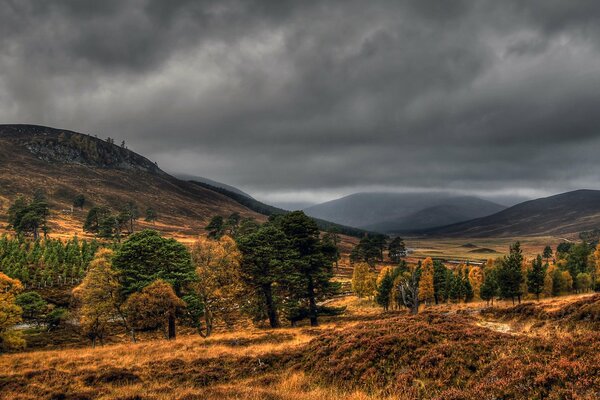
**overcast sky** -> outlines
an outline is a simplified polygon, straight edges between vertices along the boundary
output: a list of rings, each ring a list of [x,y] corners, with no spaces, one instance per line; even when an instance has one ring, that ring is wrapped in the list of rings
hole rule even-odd
[[[600,0],[476,1],[240,1],[144,0],[60,1],[0,0],[0,122],[5,123],[34,123],[126,140],[130,148],[157,161],[164,170],[203,176],[228,183],[267,201],[299,200],[320,201],[356,191],[391,190],[448,189],[494,196],[505,194],[534,196],[581,188],[600,188]]]

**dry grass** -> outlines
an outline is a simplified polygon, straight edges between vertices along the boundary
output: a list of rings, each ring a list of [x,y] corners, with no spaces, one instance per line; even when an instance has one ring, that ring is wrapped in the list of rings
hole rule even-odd
[[[547,236],[534,236],[530,237],[498,238],[409,238],[405,239],[407,247],[415,251],[410,254],[411,258],[417,258],[434,257],[456,260],[484,261],[490,258],[497,258],[507,253],[510,245],[516,241],[520,241],[524,255],[527,257],[532,257],[541,253],[547,244],[556,249],[556,245],[565,239],[574,240],[574,238],[566,238]],[[495,253],[480,251],[483,249],[489,249],[495,251]]]
[[[497,322],[489,321],[489,316],[480,317],[478,310],[483,304],[431,306],[416,318],[399,311],[384,314],[368,300],[346,297],[335,300],[332,305],[347,307],[348,314],[327,319],[317,328],[304,327],[273,330],[250,328],[238,332],[218,333],[206,341],[195,335],[179,336],[176,341],[155,340],[134,344],[118,344],[95,348],[40,351],[0,356],[0,399],[183,399],[343,399],[476,398],[518,398],[516,388],[526,387],[526,397],[542,395],[552,398],[592,398],[594,385],[600,384],[594,371],[599,371],[600,334],[586,329],[560,333],[559,341],[547,331],[523,334],[510,322],[501,322],[515,331],[502,334]],[[537,306],[551,311],[587,301],[590,295],[541,301]],[[512,306],[501,303],[500,309],[510,311]]]

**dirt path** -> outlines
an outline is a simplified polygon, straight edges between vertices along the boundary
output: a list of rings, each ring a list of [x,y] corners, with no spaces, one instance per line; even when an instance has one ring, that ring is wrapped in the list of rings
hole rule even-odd
[[[482,327],[498,332],[511,334],[516,335],[520,333],[514,331],[512,327],[509,324],[505,323],[486,321],[482,320],[477,322],[476,325]]]

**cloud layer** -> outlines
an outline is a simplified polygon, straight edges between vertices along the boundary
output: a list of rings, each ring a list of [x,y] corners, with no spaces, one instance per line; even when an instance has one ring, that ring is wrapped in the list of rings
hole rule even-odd
[[[373,190],[449,189],[490,195],[519,194],[530,196],[584,187],[600,188],[600,28],[600,2],[590,0],[472,1],[277,1],[105,0],[100,2],[0,0],[0,121],[7,123],[37,123],[126,140],[131,148],[158,161],[162,169],[204,176],[236,185],[268,201],[321,200],[354,191]]]

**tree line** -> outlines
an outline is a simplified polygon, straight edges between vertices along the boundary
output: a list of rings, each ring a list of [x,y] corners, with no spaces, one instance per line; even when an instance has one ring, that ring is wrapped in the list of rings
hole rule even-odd
[[[407,307],[416,313],[419,303],[436,304],[447,302],[467,302],[478,299],[491,303],[496,299],[504,299],[520,303],[523,297],[529,295],[538,299],[542,296],[549,297],[572,292],[580,293],[592,290],[600,291],[600,247],[585,242],[577,243],[560,243],[555,252],[548,245],[541,254],[530,260],[526,260],[522,253],[520,242],[516,242],[510,246],[508,255],[501,258],[488,260],[483,266],[464,264],[452,268],[446,267],[442,261],[428,258],[410,267],[403,259],[394,267],[387,266],[377,272],[372,265],[364,261],[355,263],[352,280],[353,291],[360,297],[371,297],[385,310],[392,308]]]

